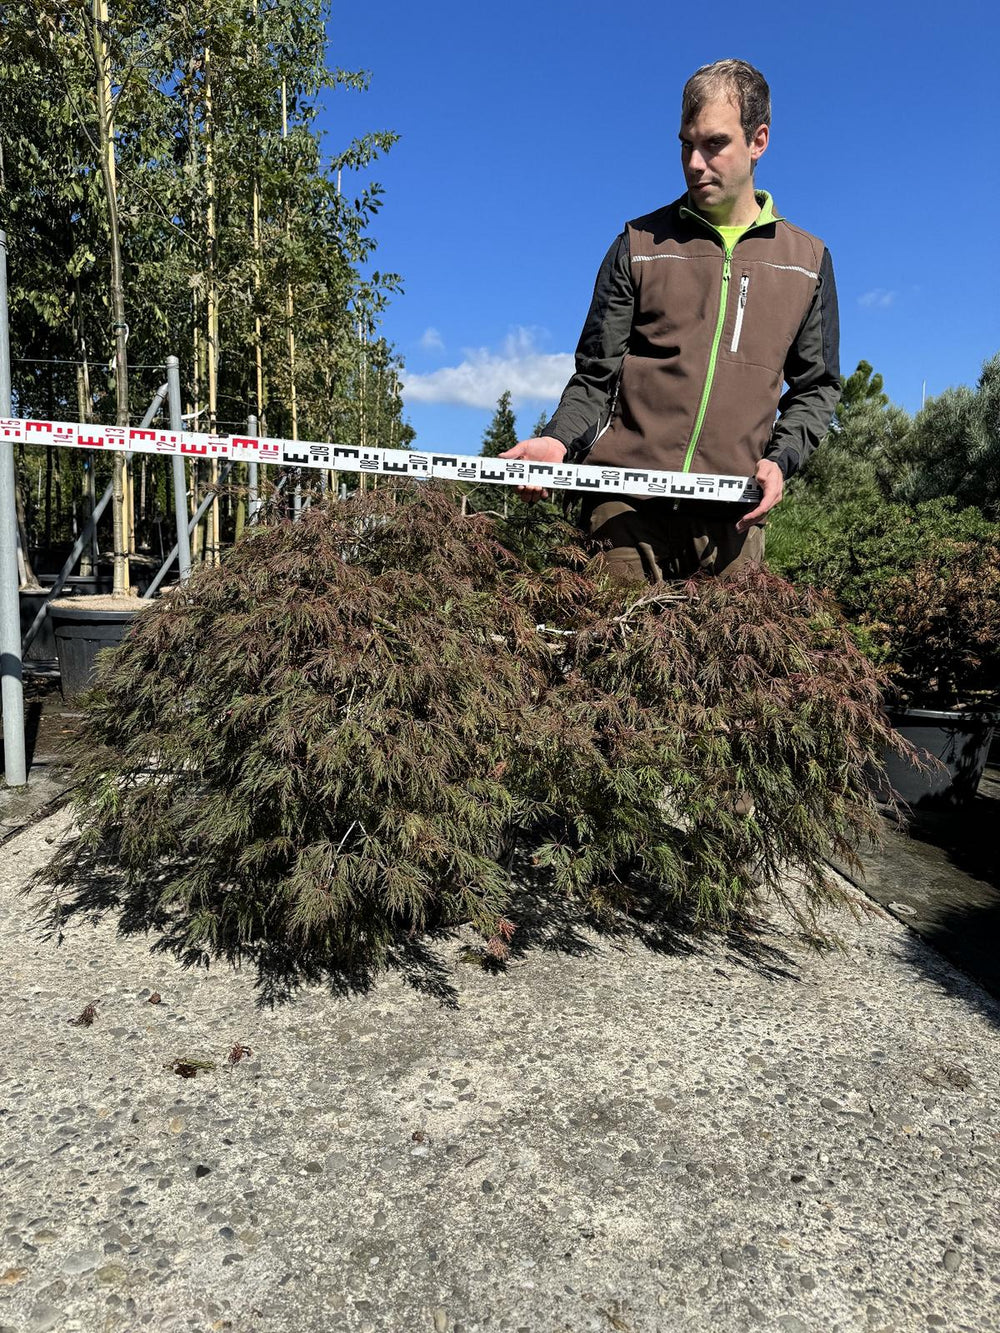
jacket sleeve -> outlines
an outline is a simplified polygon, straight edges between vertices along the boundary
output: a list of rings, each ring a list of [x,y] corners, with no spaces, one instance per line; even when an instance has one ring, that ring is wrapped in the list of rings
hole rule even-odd
[[[599,269],[590,306],[575,354],[575,371],[562,394],[558,407],[543,433],[557,439],[567,447],[600,419],[607,410],[627,347],[632,324],[634,295],[627,233],[623,232],[611,245]]]
[[[812,301],[786,358],[784,376],[787,388],[779,402],[779,413],[765,457],[777,463],[787,479],[798,471],[827,431],[842,391],[839,362],[839,315],[832,262],[828,251],[824,248],[819,277]]]

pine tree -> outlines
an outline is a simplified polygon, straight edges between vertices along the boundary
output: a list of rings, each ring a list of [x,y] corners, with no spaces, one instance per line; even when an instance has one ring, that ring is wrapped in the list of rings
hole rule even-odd
[[[534,426],[532,432],[532,438],[537,438],[545,434],[545,429],[550,419],[550,415],[544,408],[540,413],[539,417]]]
[[[505,390],[498,400],[495,412],[484,434],[480,457],[496,457],[515,446],[518,442],[515,415],[511,408],[511,391]]]

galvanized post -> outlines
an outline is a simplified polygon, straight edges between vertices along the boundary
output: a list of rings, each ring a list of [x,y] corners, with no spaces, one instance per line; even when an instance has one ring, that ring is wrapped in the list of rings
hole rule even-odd
[[[20,638],[19,589],[17,557],[16,480],[13,440],[0,440],[0,697],[2,701],[5,779],[10,787],[25,785],[27,781],[23,678]],[[11,417],[11,372],[7,296],[7,240],[5,231],[0,231],[0,417]]]
[[[257,520],[257,516],[260,506],[258,491],[258,463],[254,461],[248,464],[248,524],[254,524]],[[254,438],[258,437],[258,419],[256,414],[249,414],[248,419],[248,435]]]
[[[219,475],[216,488],[211,489],[202,501],[192,517],[188,520],[186,534],[188,538],[217,496],[217,487],[222,485],[228,478],[234,465],[232,461],[225,464]],[[178,554],[178,547],[176,543],[166,557],[159,570],[143,594],[143,599],[152,599]]]
[[[186,473],[184,457],[176,453],[172,460],[179,580],[182,585],[187,583],[191,572],[191,561],[186,492]],[[183,429],[179,363],[177,356],[168,356],[166,360],[168,387],[170,424],[171,430],[179,431]]]

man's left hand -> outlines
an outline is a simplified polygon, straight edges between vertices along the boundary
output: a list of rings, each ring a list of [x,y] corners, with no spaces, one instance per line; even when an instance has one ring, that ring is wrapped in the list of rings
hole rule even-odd
[[[771,460],[761,459],[757,466],[755,476],[763,491],[763,496],[757,507],[743,516],[736,524],[737,531],[743,533],[760,520],[781,501],[783,493],[784,477],[779,466]]]

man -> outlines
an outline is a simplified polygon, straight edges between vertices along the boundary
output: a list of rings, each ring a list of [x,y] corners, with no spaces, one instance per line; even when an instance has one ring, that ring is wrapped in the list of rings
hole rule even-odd
[[[826,432],[840,395],[837,302],[831,258],[823,242],[780,218],[768,193],[754,190],[754,171],[769,142],[770,92],[761,73],[742,60],[726,60],[698,69],[683,88],[680,143],[687,193],[671,204],[627,224],[604,258],[576,354],[576,369],[544,434],[520,443],[503,457],[688,471],[756,476],[764,496],[752,509],[724,503],[596,495],[585,500],[584,526],[606,549],[603,558],[615,574],[631,581],[683,578],[699,570],[719,575],[763,559],[763,518],[781,499],[783,486]]]

